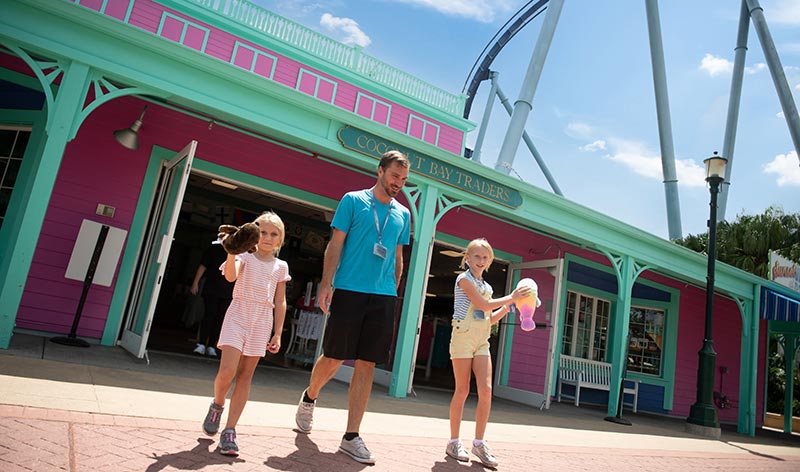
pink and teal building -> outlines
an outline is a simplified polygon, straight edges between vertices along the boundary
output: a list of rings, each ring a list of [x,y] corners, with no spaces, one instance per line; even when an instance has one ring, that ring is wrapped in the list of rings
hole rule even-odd
[[[117,259],[104,262],[110,283],[90,287],[77,330],[78,337],[107,346],[119,345],[138,357],[166,342],[186,341],[186,285],[219,223],[238,224],[268,208],[277,211],[287,224],[287,244],[282,252],[294,277],[290,301],[299,310],[306,289],[319,279],[330,217],[344,192],[373,185],[379,154],[397,148],[411,156],[412,171],[401,199],[412,210],[413,238],[407,254],[391,360],[375,376],[392,396],[405,397],[415,385],[448,371],[443,355],[458,254],[473,237],[488,237],[499,259],[489,275],[496,292],[507,292],[522,277],[533,277],[539,285],[538,329],[524,333],[512,319],[501,325],[494,340],[494,394],[532,407],[549,406],[554,395],[561,354],[611,363],[610,391],[582,391],[581,402],[607,405],[608,415],[616,415],[621,377],[639,381],[638,411],[685,417],[696,398],[698,352],[704,340],[706,257],[465,158],[466,136],[476,125],[462,117],[466,97],[442,90],[364,53],[242,0],[6,0],[0,20],[0,348],[7,348],[18,333],[61,335],[70,331],[84,283],[67,276],[84,221],[111,228],[120,245]],[[766,340],[771,320],[796,321],[800,294],[722,263],[717,265],[713,322],[717,367],[725,367],[724,379],[714,383],[731,401],[717,412],[722,423],[736,424],[739,432],[752,435],[764,418]],[[125,148],[116,140],[113,131],[128,128],[145,108],[137,150]]]

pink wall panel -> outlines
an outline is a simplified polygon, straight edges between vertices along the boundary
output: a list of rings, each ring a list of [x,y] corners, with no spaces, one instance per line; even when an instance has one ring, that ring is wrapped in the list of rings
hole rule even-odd
[[[242,68],[246,70],[250,70],[250,69],[254,55],[254,51],[242,47],[236,48],[236,56],[233,61],[235,65]]]
[[[255,66],[254,71],[257,74],[267,78],[270,78],[275,63],[274,59],[268,56],[264,55],[258,55]]]
[[[192,25],[187,25],[187,28],[183,44],[189,47],[197,50],[202,51],[204,40],[207,32]]]
[[[100,10],[102,6],[103,0],[80,0],[79,3],[80,5],[95,11],[100,11]]]
[[[360,115],[369,119],[372,119],[372,113],[374,101],[368,97],[362,96],[358,100],[357,106],[356,113]]]
[[[208,129],[208,123],[150,104],[140,138],[140,150],[132,151],[121,147],[113,138],[112,130],[130,126],[130,120],[141,112],[143,104],[135,99],[128,97],[110,102],[93,112],[84,123],[75,139],[67,146],[42,229],[17,318],[17,327],[67,334],[82,290],[82,282],[63,278],[83,218],[101,222],[129,231],[139,196],[142,179],[154,144],[178,151],[192,139],[199,140],[197,158],[217,163],[255,175],[337,200],[347,191],[372,186],[375,177],[350,172],[343,168],[219,126]],[[114,286],[111,287],[93,286],[89,292],[78,330],[79,337],[101,338]],[[114,206],[117,212],[112,220],[94,214],[98,202]]]
[[[389,112],[389,107],[381,103],[376,103],[373,118],[375,121],[386,125]]]
[[[174,18],[170,17],[165,17],[161,29],[161,36],[176,42],[180,42],[181,37],[183,29],[184,23]]]
[[[333,102],[334,89],[334,85],[324,80],[320,80],[319,82],[317,96],[319,99],[328,102]]]
[[[121,21],[124,21],[130,4],[133,0],[108,0],[105,12],[108,15]]]
[[[316,90],[317,78],[310,74],[306,73],[302,73],[299,79],[298,90],[302,92],[313,96]]]

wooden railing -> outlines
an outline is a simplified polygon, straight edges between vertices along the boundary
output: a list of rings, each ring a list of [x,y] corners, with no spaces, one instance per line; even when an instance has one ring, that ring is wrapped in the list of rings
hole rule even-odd
[[[351,70],[374,81],[396,90],[408,96],[448,113],[461,116],[467,96],[453,94],[428,83],[370,56],[361,53],[361,48],[343,44],[313,30],[275,14],[247,0],[186,0],[201,6],[229,19],[286,43],[326,61]]]

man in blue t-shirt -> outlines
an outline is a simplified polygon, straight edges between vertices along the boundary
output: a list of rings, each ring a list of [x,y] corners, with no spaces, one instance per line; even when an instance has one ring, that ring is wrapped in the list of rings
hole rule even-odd
[[[315,401],[324,385],[333,377],[344,360],[356,360],[349,391],[348,425],[339,450],[361,463],[372,464],[376,461],[359,435],[360,424],[371,392],[375,364],[386,362],[392,340],[397,290],[403,268],[402,248],[410,242],[410,211],[395,199],[408,178],[410,163],[405,155],[397,151],[390,151],[382,155],[378,168],[377,182],[371,189],[349,192],[341,199],[331,224],[332,236],[325,253],[323,271],[318,298],[320,307],[329,317],[323,338],[323,354],[315,363],[308,388],[304,391],[299,403],[296,417],[297,429],[308,434],[312,428]]]

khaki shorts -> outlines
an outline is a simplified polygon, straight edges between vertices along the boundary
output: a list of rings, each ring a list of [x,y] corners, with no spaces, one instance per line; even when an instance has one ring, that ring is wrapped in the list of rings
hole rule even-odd
[[[489,319],[476,320],[469,314],[465,320],[451,320],[452,334],[450,344],[450,353],[451,359],[464,358],[472,358],[476,356],[489,356],[489,338],[491,331],[491,324]]]

